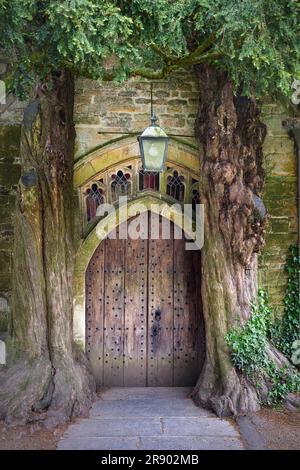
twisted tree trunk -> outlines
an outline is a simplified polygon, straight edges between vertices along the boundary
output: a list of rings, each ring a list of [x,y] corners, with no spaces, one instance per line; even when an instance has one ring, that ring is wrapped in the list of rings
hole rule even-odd
[[[7,419],[26,421],[43,417],[53,424],[69,419],[71,416],[85,414],[93,397],[94,383],[83,354],[72,349],[72,285],[73,263],[73,151],[75,134],[73,120],[73,78],[70,73],[63,71],[37,87],[35,99],[30,102],[25,112],[21,136],[22,179],[18,188],[15,229],[13,311],[11,326],[11,340],[10,351],[14,353],[13,362],[1,378],[0,408],[1,416]]]
[[[259,409],[258,398],[255,390],[245,377],[238,374],[232,365],[225,339],[226,334],[236,321],[244,323],[250,315],[250,302],[256,297],[257,253],[264,242],[264,233],[267,217],[258,210],[255,196],[260,196],[263,188],[264,176],[262,165],[262,146],[266,131],[264,124],[260,120],[260,112],[258,104],[250,99],[234,95],[232,85],[223,72],[216,71],[212,66],[197,66],[196,71],[199,80],[200,94],[200,106],[195,128],[196,134],[204,148],[202,190],[202,201],[205,206],[205,244],[202,251],[202,298],[206,332],[206,361],[194,393],[195,400],[202,405],[213,409],[219,416],[243,414]]]

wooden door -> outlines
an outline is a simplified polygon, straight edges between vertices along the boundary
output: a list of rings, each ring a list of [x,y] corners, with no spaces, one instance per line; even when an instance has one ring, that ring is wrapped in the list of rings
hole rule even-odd
[[[185,251],[185,239],[174,238],[174,225],[171,223],[170,238],[127,240],[118,238],[118,229],[116,239],[107,238],[99,245],[90,262],[86,274],[86,350],[98,387],[105,386],[186,386],[195,384],[200,372],[204,358],[204,329],[201,310],[200,281],[200,251]],[[149,234],[151,231],[151,216],[149,215]],[[160,216],[160,227],[163,220]]]

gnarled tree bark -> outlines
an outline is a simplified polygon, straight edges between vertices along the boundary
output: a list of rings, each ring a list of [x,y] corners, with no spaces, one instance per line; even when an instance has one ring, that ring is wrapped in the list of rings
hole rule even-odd
[[[8,368],[1,376],[0,409],[1,417],[9,421],[15,420],[26,421],[44,418],[52,425],[86,413],[93,397],[95,386],[84,355],[74,349],[72,342],[72,284],[74,249],[73,242],[73,157],[74,143],[73,104],[74,90],[73,77],[69,72],[61,71],[36,88],[35,95],[25,110],[21,136],[21,161],[23,178],[18,187],[15,228],[13,310],[11,325],[11,338],[10,351],[15,354]]]
[[[199,111],[195,126],[196,135],[203,146],[204,154],[202,165],[202,201],[205,207],[205,242],[202,252],[202,298],[206,332],[206,361],[193,395],[196,402],[213,409],[219,416],[243,414],[259,409],[258,399],[255,389],[244,376],[239,374],[232,365],[228,348],[225,339],[226,334],[236,321],[243,324],[249,318],[251,301],[257,297],[256,273],[257,253],[264,242],[264,232],[268,216],[259,213],[255,203],[255,196],[260,196],[263,188],[264,176],[262,165],[262,146],[266,131],[264,124],[260,120],[260,106],[252,99],[240,96],[235,97],[232,85],[225,73],[217,70],[212,66],[196,66],[196,73],[199,81],[200,95]]]

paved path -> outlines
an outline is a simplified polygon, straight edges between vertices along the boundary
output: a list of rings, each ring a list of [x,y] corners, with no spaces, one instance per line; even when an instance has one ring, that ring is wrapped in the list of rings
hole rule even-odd
[[[102,392],[100,397],[92,408],[88,419],[80,419],[69,427],[58,445],[58,449],[109,450],[173,450],[244,449],[239,433],[229,421],[219,419],[209,411],[197,407],[189,397],[191,389],[187,388],[150,388],[111,388]]]

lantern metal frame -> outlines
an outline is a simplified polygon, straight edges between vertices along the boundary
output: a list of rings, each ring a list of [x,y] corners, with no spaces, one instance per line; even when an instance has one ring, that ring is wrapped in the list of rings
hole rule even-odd
[[[165,169],[168,150],[169,138],[162,128],[161,128],[156,124],[157,118],[153,112],[152,89],[151,85],[151,115],[150,119],[151,123],[149,127],[140,135],[137,137],[139,144],[142,161],[143,170],[149,172],[163,172]],[[161,165],[156,168],[149,168],[148,161],[149,157],[145,157],[145,151],[144,142],[155,143],[160,142],[164,142],[164,151],[162,156]],[[151,133],[161,134],[163,135],[151,135]]]

